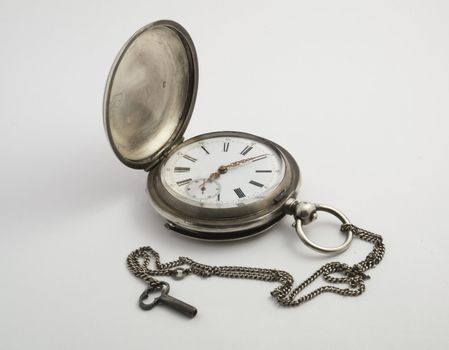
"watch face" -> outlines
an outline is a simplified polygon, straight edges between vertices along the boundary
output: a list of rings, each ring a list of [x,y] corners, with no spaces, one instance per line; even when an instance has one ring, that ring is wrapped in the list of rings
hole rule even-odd
[[[265,198],[276,189],[283,179],[285,174],[285,162],[276,149],[264,140],[236,136],[224,137],[219,136],[200,140],[182,145],[162,164],[161,175],[162,183],[167,190],[178,199],[195,206],[211,208],[229,208],[243,206]]]

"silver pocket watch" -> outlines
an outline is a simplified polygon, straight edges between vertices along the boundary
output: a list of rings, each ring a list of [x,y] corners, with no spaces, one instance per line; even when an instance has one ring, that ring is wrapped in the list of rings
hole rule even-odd
[[[286,215],[294,216],[294,226],[299,237],[309,247],[324,253],[340,252],[348,248],[354,235],[374,245],[373,249],[364,260],[352,266],[338,262],[327,263],[296,287],[292,276],[287,272],[277,269],[231,266],[210,266],[183,256],[171,262],[161,263],[159,255],[152,247],[142,247],[132,252],[127,259],[128,270],[148,284],[138,303],[143,310],[149,310],[158,304],[164,304],[189,317],[195,317],[197,309],[168,295],[171,286],[166,282],[156,279],[157,276],[170,276],[177,279],[190,275],[253,279],[280,283],[271,293],[278,303],[284,306],[300,305],[323,293],[333,293],[346,296],[357,296],[365,291],[366,271],[376,266],[383,258],[385,247],[381,236],[354,226],[340,211],[328,206],[297,201],[296,196],[300,181],[300,171],[294,158],[283,148],[270,140],[247,133],[232,131],[211,132],[184,141],[183,136],[193,111],[198,85],[198,61],[193,42],[185,29],[175,22],[165,20],[152,23],[138,30],[124,45],[113,64],[107,82],[104,99],[104,124],[111,146],[121,162],[130,167],[149,172],[147,186],[154,207],[167,221],[166,227],[179,233],[193,238],[216,241],[236,240],[258,234],[272,227]],[[324,211],[334,215],[342,222],[341,230],[346,236],[345,242],[338,247],[323,247],[311,241],[304,233],[303,226],[317,218],[317,211]],[[347,283],[346,289],[329,285],[322,286],[302,296],[300,292],[321,275],[329,283]],[[144,302],[154,291],[161,295],[149,304]],[[155,268],[150,268],[150,260],[155,260]]]
[[[334,214],[344,225],[350,222],[340,211],[328,206],[296,201],[295,197],[300,183],[300,172],[296,161],[284,148],[265,138],[237,131],[222,131],[203,134],[184,141],[183,136],[193,111],[198,87],[198,62],[194,45],[187,31],[174,21],[163,20],[149,24],[136,32],[124,45],[113,64],[107,82],[104,99],[104,125],[111,145],[119,160],[131,168],[142,169],[149,172],[147,186],[154,207],[167,221],[166,227],[189,237],[207,240],[235,240],[255,235],[268,229],[278,222],[287,214],[294,215],[297,234],[305,244],[321,252],[339,252],[348,248],[353,236],[351,230],[347,230],[345,243],[337,247],[323,247],[309,240],[304,233],[302,226],[312,221],[320,210]]]

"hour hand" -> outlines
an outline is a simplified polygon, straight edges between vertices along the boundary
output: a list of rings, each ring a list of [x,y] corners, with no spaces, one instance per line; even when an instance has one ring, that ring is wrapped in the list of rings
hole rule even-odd
[[[200,188],[204,188],[205,184],[209,182],[209,183],[219,178],[220,176],[220,172],[218,171],[211,173],[210,176],[201,183]]]

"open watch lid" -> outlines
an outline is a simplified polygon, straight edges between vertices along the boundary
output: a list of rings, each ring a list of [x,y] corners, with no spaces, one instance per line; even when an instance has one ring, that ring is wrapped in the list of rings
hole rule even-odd
[[[130,167],[140,169],[149,169],[158,162],[160,156],[182,140],[183,134],[189,122],[195,103],[198,81],[198,65],[196,53],[192,40],[184,28],[173,21],[164,20],[152,23],[138,30],[125,44],[115,59],[108,77],[104,98],[104,124],[111,146],[121,162]]]

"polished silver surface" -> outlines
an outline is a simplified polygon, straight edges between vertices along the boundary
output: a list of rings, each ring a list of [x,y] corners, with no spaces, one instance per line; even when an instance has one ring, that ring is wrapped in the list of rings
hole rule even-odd
[[[111,69],[106,86],[104,101],[104,124],[111,145],[118,158],[129,167],[148,169],[158,162],[162,154],[181,141],[194,107],[198,81],[198,64],[194,45],[188,33],[177,23],[165,20],[152,23],[142,28],[133,35],[123,47],[119,53]]]
[[[345,231],[346,239],[344,243],[336,247],[325,247],[317,244],[308,238],[303,229],[303,225],[306,225],[317,219],[317,211],[323,211],[333,215],[339,219],[343,225],[350,225],[349,219],[340,211],[332,207],[326,205],[309,203],[310,202],[300,202],[290,199],[286,204],[287,208],[287,212],[293,215],[295,219],[295,223],[293,224],[300,239],[309,247],[321,253],[339,253],[349,248],[353,238],[353,233],[350,229]]]

